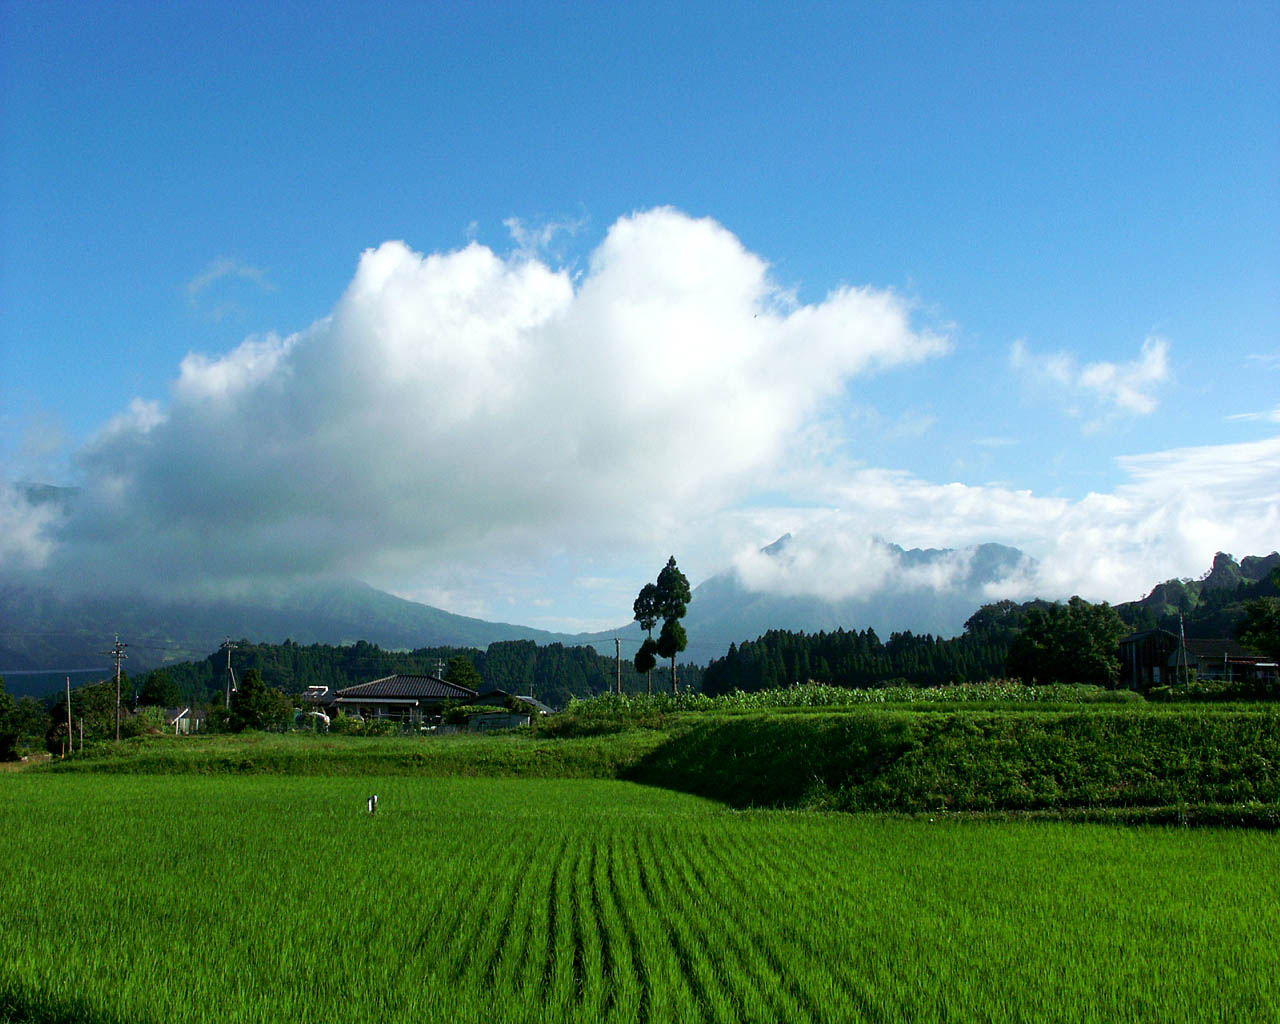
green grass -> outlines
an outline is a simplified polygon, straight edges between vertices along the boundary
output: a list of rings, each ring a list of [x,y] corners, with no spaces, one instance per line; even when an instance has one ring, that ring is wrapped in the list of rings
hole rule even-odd
[[[569,716],[538,733],[387,737],[245,734],[236,736],[158,737],[99,746],[38,770],[49,772],[350,776],[374,775],[624,779],[713,798],[735,806],[860,811],[1007,813],[1225,823],[1280,828],[1280,709],[1269,705],[1240,710],[1204,706],[1090,705],[1068,710],[943,710],[931,703],[928,710],[871,707],[811,710],[672,713],[656,721]]]
[[[270,733],[212,734],[190,737],[145,737],[118,743],[96,743],[83,754],[54,760],[41,771],[102,773],[363,775],[506,776],[574,778],[614,778],[665,740],[662,734],[631,729],[623,734],[546,739],[534,737],[525,730],[519,735],[465,733],[435,737],[318,735],[311,733]]]
[[[1280,838],[1261,831],[962,821],[735,810],[696,797],[608,780],[67,775],[29,772],[0,779],[0,831],[7,847],[0,889],[0,1020],[183,1022],[188,1021],[692,1021],[945,1020],[1220,1021],[1277,1019],[1280,955]],[[382,800],[377,817],[364,813],[364,798],[376,789]]]

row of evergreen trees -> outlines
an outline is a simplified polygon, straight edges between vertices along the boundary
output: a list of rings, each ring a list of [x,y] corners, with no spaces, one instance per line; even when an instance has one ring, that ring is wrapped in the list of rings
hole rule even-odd
[[[941,682],[979,681],[1003,675],[1009,649],[1007,637],[978,637],[967,635],[951,640],[908,632],[894,633],[883,643],[872,629],[848,631],[840,630],[810,634],[771,630],[756,640],[730,646],[727,655],[708,664],[703,675],[703,689],[709,696],[729,692],[765,690],[813,681],[849,687],[869,687],[903,682],[913,685],[931,685]]]

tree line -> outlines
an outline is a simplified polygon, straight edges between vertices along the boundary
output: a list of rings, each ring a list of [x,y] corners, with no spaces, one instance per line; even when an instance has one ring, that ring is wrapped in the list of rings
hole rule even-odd
[[[815,633],[771,631],[753,641],[732,645],[726,655],[707,664],[703,674],[703,691],[709,695],[766,690],[811,682],[858,688],[905,684],[913,686],[976,682],[1007,675],[1024,681],[1080,683],[1114,687],[1120,683],[1119,643],[1125,635],[1146,628],[1179,628],[1178,620],[1154,617],[1136,603],[1112,608],[1106,601],[1096,605],[1077,596],[1064,603],[1035,600],[1019,604],[1008,600],[983,606],[966,622],[962,635],[948,639],[908,631],[892,633],[885,643],[871,629]],[[1264,582],[1211,594],[1202,606],[1188,608],[1182,619],[1188,637],[1235,637],[1255,651],[1280,659],[1280,576],[1280,570]]]
[[[449,675],[448,668],[455,658],[463,657],[475,668],[480,684],[468,683],[477,689],[494,689],[531,696],[554,707],[566,705],[571,697],[587,698],[616,688],[617,661],[589,646],[539,645],[530,640],[494,642],[485,650],[447,646],[429,647],[408,651],[390,651],[362,640],[352,645],[300,644],[287,639],[283,644],[257,644],[241,639],[233,652],[233,663],[238,676],[255,669],[269,685],[294,696],[314,685],[339,689],[394,674]],[[159,690],[158,680],[177,701],[206,704],[222,693],[226,676],[226,654],[220,650],[199,661],[171,665],[150,674],[148,683]],[[621,663],[623,692],[644,693],[647,681],[625,657]],[[701,681],[701,670],[695,666],[681,666],[682,678],[696,689]]]

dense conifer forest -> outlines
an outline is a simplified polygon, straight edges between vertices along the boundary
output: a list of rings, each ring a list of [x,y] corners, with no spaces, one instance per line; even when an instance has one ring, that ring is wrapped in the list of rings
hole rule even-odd
[[[703,676],[703,689],[709,696],[739,690],[751,692],[813,681],[848,687],[868,687],[901,683],[924,686],[947,682],[980,681],[1004,675],[1010,643],[1027,611],[1039,602],[1021,605],[1005,602],[981,608],[967,623],[962,636],[946,640],[929,634],[917,635],[908,631],[892,633],[886,643],[871,629],[810,634],[773,630],[755,640],[732,646],[726,655],[708,664]]]

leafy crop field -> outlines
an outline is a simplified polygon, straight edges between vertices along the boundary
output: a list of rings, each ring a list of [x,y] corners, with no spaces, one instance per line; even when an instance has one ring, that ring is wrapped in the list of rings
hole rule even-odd
[[[1143,702],[1140,694],[1124,690],[1109,690],[1098,686],[1078,684],[1029,685],[1017,680],[994,680],[986,682],[929,686],[898,685],[863,688],[843,687],[812,683],[750,692],[738,691],[711,696],[698,692],[639,694],[602,694],[585,700],[571,699],[567,711],[576,716],[622,719],[683,712],[711,712],[720,713],[851,708],[863,706],[903,705],[920,707],[981,705],[986,708],[1075,707],[1082,705],[1130,705]]]
[[[0,826],[7,868],[0,877],[0,1020],[99,1021],[515,1021],[1274,1020],[1280,1012],[1280,837],[1261,831],[1197,830],[729,810],[707,800],[618,781],[496,778],[57,775],[27,772],[0,779]],[[373,791],[381,797],[376,817],[363,809]]]

